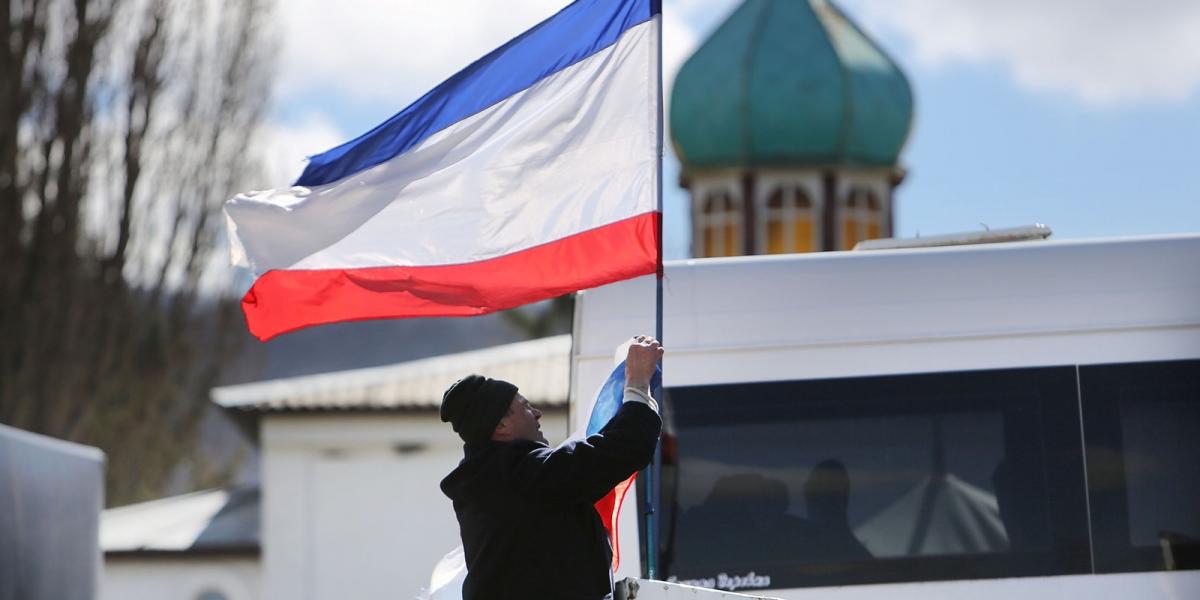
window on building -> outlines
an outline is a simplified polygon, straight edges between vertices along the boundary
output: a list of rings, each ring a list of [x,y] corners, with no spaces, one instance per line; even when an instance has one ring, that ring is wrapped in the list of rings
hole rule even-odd
[[[1079,368],[1087,453],[1087,468],[1092,517],[1094,550],[1097,573],[1184,569],[1200,569],[1200,368],[1200,360],[1149,363],[1085,366]]]
[[[738,256],[742,254],[742,213],[740,203],[729,190],[716,190],[707,193],[703,200],[698,231],[702,239],[699,245],[705,257]]]
[[[885,216],[881,200],[875,192],[866,188],[857,186],[851,188],[840,204],[840,249],[850,250],[860,241],[885,237],[884,221]]]
[[[815,224],[819,214],[814,209],[812,200],[804,188],[797,185],[782,185],[774,188],[768,196],[762,217],[765,223],[765,253],[772,254],[815,251],[819,249],[815,234]]]
[[[672,471],[664,471],[662,533],[666,543],[660,563],[668,577],[714,588],[738,578],[748,589],[1078,573],[1090,570],[1076,375],[1074,367],[1059,367],[806,381],[772,382],[673,388],[666,391],[674,427]]]

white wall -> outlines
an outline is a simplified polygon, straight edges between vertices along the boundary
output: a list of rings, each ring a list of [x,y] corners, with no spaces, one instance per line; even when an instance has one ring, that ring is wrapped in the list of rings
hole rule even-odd
[[[225,600],[256,600],[260,598],[261,571],[257,557],[242,557],[232,558],[190,556],[186,558],[106,558],[102,575],[99,600],[199,600],[205,592],[217,593]]]
[[[432,413],[411,414],[303,415],[275,415],[263,417],[261,428],[263,500],[263,597],[268,600],[311,600],[339,598],[405,600],[414,598],[427,584],[436,561],[460,543],[451,503],[441,493],[437,484],[461,459],[462,445],[458,437]],[[566,433],[565,413],[545,414],[542,427],[552,442],[562,441]]]

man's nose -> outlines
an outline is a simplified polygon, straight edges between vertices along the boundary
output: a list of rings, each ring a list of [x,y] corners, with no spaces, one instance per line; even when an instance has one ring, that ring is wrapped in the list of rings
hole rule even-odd
[[[535,419],[539,420],[542,415],[541,411],[537,410],[539,409],[533,408],[533,413],[535,417]]]

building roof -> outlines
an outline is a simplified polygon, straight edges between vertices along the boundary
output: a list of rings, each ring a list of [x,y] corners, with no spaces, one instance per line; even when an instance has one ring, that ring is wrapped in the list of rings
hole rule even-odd
[[[557,336],[383,366],[213,388],[212,400],[223,407],[263,411],[396,410],[433,410],[440,406],[442,394],[452,382],[470,373],[478,373],[513,382],[530,401],[542,407],[561,407],[567,405],[569,390],[571,335],[566,334]]]
[[[260,494],[257,486],[225,489],[213,489],[105,510],[101,515],[100,534],[100,548],[107,554],[187,553],[192,554],[240,552],[258,552],[260,548]]]
[[[910,129],[914,104],[909,83],[897,65],[836,6],[827,0],[746,0],[681,67],[671,94],[670,121],[673,142],[687,172],[705,168],[819,165],[895,166]]]

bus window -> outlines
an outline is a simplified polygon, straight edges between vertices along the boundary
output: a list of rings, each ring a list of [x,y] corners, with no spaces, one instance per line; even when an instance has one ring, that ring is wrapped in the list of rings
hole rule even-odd
[[[1092,511],[1093,541],[1097,573],[1200,568],[1200,425],[1200,360],[1079,367],[1087,453],[1087,472]]]
[[[668,389],[676,464],[664,473],[662,535],[667,544],[659,561],[666,575],[675,580],[709,587],[749,589],[1089,572],[1086,509],[1075,368],[1049,368],[685,387]]]

